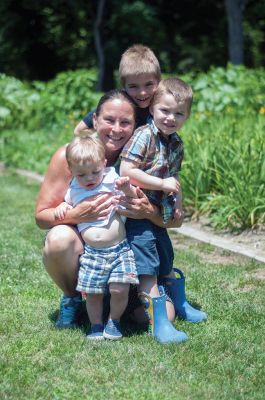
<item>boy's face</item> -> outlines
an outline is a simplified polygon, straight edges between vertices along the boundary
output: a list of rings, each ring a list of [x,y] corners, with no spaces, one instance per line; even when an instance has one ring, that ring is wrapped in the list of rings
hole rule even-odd
[[[70,169],[71,169],[72,174],[77,180],[80,186],[88,190],[94,189],[97,186],[102,182],[103,177],[105,169],[106,161],[107,160],[104,161],[92,162],[87,162],[86,164],[82,165],[73,164]]]
[[[140,75],[132,75],[126,79],[125,85],[125,89],[128,94],[136,103],[140,108],[145,108],[149,107],[154,94],[157,88],[158,84],[157,80],[153,74],[144,73]]]
[[[167,136],[181,129],[181,128],[187,119],[189,115],[188,111],[187,106],[184,102],[177,102],[171,94],[166,93],[162,94],[157,103],[150,107],[150,111],[153,116],[154,121],[157,128],[166,136]]]

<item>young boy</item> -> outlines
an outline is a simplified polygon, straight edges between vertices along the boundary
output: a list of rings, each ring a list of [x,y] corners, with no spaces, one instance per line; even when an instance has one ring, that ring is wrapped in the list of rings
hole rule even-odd
[[[179,79],[175,78],[169,78],[161,81],[153,98],[150,108],[151,115],[148,120],[148,124],[137,129],[134,134],[125,146],[121,154],[122,161],[120,169],[121,175],[125,175],[131,177],[131,183],[144,189],[149,199],[155,204],[160,207],[165,225],[171,219],[176,217],[180,212],[181,202],[179,198],[180,186],[178,179],[178,172],[180,171],[183,158],[183,142],[176,132],[180,130],[190,114],[193,96],[191,87]]]
[[[145,46],[137,44],[128,48],[122,55],[119,67],[119,74],[121,86],[125,89],[129,96],[133,99],[137,106],[137,110],[136,127],[146,124],[148,118],[150,114],[149,107],[161,77],[161,72],[159,62],[157,58],[151,49]],[[82,131],[91,132],[93,129],[93,111],[87,114],[82,121],[81,120],[74,130],[74,134],[78,136]]]
[[[87,310],[91,326],[91,331],[86,337],[91,340],[101,340],[105,338],[115,340],[121,338],[120,318],[127,306],[130,283],[137,285],[138,281],[134,257],[127,241],[125,227],[114,207],[110,215],[106,220],[99,220],[89,223],[79,223],[77,227],[85,243],[85,251],[80,260],[80,267],[76,291],[87,293],[86,302]],[[100,140],[92,137],[76,137],[66,148],[66,157],[73,179],[65,197],[65,202],[61,203],[54,211],[56,218],[63,220],[68,209],[74,207],[84,199],[99,193],[122,191],[126,196],[135,197],[135,189],[130,185],[128,177],[119,178],[113,167],[106,168],[105,151]],[[107,324],[103,328],[103,297],[108,285],[111,294],[110,305],[110,312]]]
[[[136,185],[143,189],[150,200],[159,207],[165,224],[175,218],[179,218],[182,212],[180,186],[178,177],[183,157],[183,142],[175,131],[179,131],[190,115],[193,94],[191,87],[179,79],[175,78],[169,78],[160,82],[151,102],[150,111],[152,116],[148,120],[148,124],[137,129],[125,146],[121,154],[121,161],[120,172],[122,176],[129,176],[132,184]],[[141,220],[137,226],[137,221],[132,223],[129,218],[126,223],[127,238],[134,252],[140,283],[143,276],[149,275],[149,283],[154,282],[150,294],[156,287],[157,266],[153,261],[154,254],[158,254],[161,262],[159,274],[168,277],[167,282],[174,284],[174,275],[172,271],[173,263],[173,252],[171,242],[165,229],[157,227],[148,220]],[[206,318],[206,314],[192,308],[186,301],[184,314],[184,306],[180,307],[184,317],[193,322],[199,322]]]

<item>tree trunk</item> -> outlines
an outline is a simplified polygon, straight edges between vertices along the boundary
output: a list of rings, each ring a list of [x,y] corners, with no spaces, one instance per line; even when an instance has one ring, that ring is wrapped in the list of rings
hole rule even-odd
[[[225,0],[225,4],[228,22],[228,36],[229,60],[232,64],[236,64],[236,65],[244,63],[244,47],[243,28],[242,21],[243,13],[247,0]]]
[[[97,90],[99,91],[103,91],[103,83],[105,71],[105,59],[104,52],[102,47],[100,31],[105,3],[105,0],[99,0],[98,3],[96,16],[93,30],[95,46],[98,60],[98,67],[99,73],[98,77]]]

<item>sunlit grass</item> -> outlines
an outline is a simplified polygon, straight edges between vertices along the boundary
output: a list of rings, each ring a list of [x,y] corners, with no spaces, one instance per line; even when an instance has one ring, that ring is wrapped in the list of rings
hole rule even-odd
[[[42,265],[41,250],[44,233],[35,226],[33,215],[38,186],[16,176],[1,176],[0,180],[1,188],[0,198],[5,212],[0,213],[1,227],[0,237],[1,255],[0,293],[1,299],[0,330],[1,353],[0,399],[121,399],[139,399],[143,400],[164,399],[192,400],[249,399],[260,400],[264,398],[265,383],[264,372],[265,352],[264,327],[265,323],[264,306],[265,282],[256,278],[254,272],[264,269],[264,265],[248,260],[235,262],[234,255],[232,264],[212,263],[204,259],[204,254],[210,252],[209,246],[198,246],[196,252],[193,245],[183,250],[176,248],[175,264],[186,272],[187,290],[190,301],[207,311],[209,317],[206,323],[194,325],[181,321],[176,321],[177,328],[188,333],[190,340],[180,345],[161,346],[141,330],[135,330],[133,325],[124,325],[126,336],[118,343],[106,342],[95,344],[84,341],[84,330],[58,331],[53,326],[54,316],[58,310],[60,293],[48,276]]]

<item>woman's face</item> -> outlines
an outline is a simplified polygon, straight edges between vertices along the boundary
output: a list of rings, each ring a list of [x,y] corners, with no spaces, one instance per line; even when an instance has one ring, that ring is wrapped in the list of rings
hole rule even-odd
[[[97,132],[99,137],[105,146],[107,159],[112,153],[120,151],[124,146],[127,142],[133,133],[135,125],[134,111],[131,104],[125,100],[117,99],[113,99],[105,102],[102,106],[99,115],[94,114],[93,119],[94,127]]]

